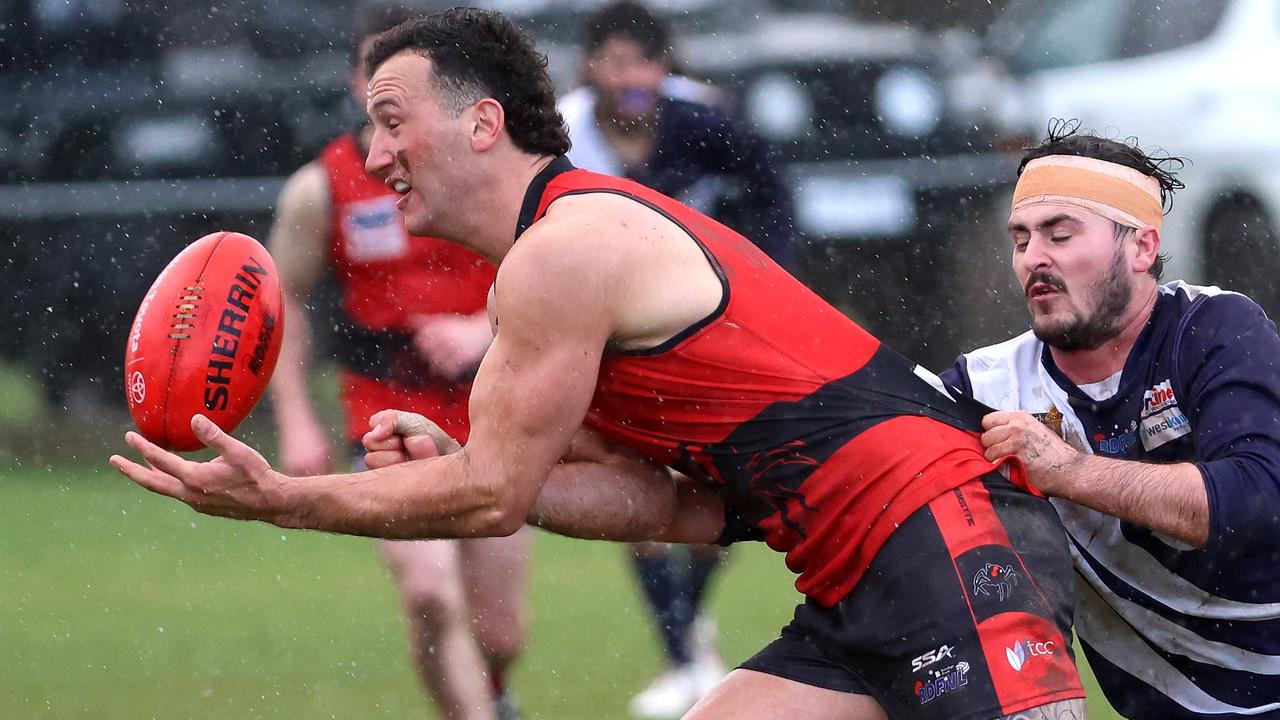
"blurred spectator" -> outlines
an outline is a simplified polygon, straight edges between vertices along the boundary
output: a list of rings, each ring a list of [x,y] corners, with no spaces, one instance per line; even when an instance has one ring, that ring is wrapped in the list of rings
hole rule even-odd
[[[723,196],[725,182],[738,182],[756,227],[737,227],[786,268],[792,264],[794,240],[790,194],[764,142],[723,113],[720,93],[710,86],[672,72],[670,29],[643,6],[629,1],[606,4],[588,17],[584,26],[583,86],[565,95],[559,105],[574,144],[567,157],[578,167],[635,180],[704,212],[713,212]],[[699,612],[712,575],[725,554],[719,546],[676,547],[651,543],[632,545],[634,567],[661,635],[669,667],[632,700],[631,713],[642,718],[679,717],[720,681],[726,671],[714,643],[714,621]]]

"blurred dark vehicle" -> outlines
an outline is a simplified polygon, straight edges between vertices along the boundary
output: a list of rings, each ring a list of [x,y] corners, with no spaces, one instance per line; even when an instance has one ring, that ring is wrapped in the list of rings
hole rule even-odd
[[[992,102],[999,129],[1010,141],[1042,137],[1049,117],[1077,118],[1083,127],[1114,138],[1136,137],[1144,150],[1177,154],[1191,160],[1179,173],[1187,188],[1179,192],[1162,231],[1163,249],[1172,256],[1165,277],[1217,285],[1249,294],[1274,316],[1280,309],[1280,177],[1275,160],[1280,153],[1275,126],[1280,117],[1280,77],[1274,70],[1280,58],[1280,3],[1272,0],[1063,0],[1053,3],[1015,0],[984,38],[994,65],[984,67],[985,77],[970,79]]]
[[[310,159],[329,138],[354,124],[360,110],[347,98],[348,26],[356,11],[339,1],[167,5],[125,0],[0,0],[0,94],[13,100],[0,107],[0,280],[15,300],[0,333],[0,351],[6,358],[30,361],[53,403],[63,402],[72,390],[87,388],[96,398],[118,404],[124,332],[153,277],[185,244],[210,231],[228,227],[263,236],[282,177]]]
[[[985,207],[1003,160],[988,153],[989,132],[968,115],[960,112],[947,82],[946,68],[963,50],[903,25],[863,23],[838,14],[794,11],[763,16],[739,33],[687,36],[679,47],[692,72],[729,91],[742,116],[769,141],[788,166],[796,202],[797,225],[805,242],[799,274],[807,284],[901,351],[931,368],[949,360],[961,342],[948,319],[958,298],[952,294],[953,257],[972,233],[975,214]]]

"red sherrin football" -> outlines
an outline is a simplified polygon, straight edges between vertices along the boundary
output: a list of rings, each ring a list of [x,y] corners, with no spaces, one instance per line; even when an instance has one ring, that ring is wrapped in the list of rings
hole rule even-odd
[[[282,292],[275,264],[261,243],[243,234],[217,231],[200,239],[179,253],[156,279],[141,304],[129,334],[124,367],[126,398],[134,421],[143,436],[162,447],[181,451],[203,448],[190,429],[190,419],[197,413],[206,415],[220,427],[230,432],[247,416],[267,386],[279,354],[283,333]]]

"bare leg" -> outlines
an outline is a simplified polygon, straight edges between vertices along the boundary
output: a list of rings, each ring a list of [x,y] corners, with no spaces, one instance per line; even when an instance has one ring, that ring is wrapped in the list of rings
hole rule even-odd
[[[459,548],[456,541],[383,541],[378,544],[399,589],[408,625],[409,642],[416,671],[420,680],[434,701],[442,718],[449,720],[494,720],[494,707],[483,656],[472,635],[458,563]]]
[[[870,697],[820,688],[751,670],[737,669],[728,675],[722,683],[684,716],[684,720],[774,720],[779,717],[791,720],[887,720],[887,716],[876,701]]]
[[[998,720],[1087,720],[1086,705],[1085,699],[1077,698],[1048,704],[1003,717]]]
[[[527,572],[533,537],[532,529],[526,527],[508,537],[459,540],[462,561],[460,565],[462,582],[469,608],[472,631],[490,671],[500,685],[504,672],[523,650],[527,634],[527,608],[526,604]]]

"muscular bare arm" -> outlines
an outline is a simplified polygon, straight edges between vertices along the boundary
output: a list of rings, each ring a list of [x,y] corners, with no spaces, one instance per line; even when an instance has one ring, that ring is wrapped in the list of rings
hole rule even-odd
[[[465,537],[511,534],[523,524],[535,497],[581,425],[594,391],[603,350],[612,332],[611,308],[615,293],[626,291],[625,283],[617,281],[625,262],[579,232],[541,224],[528,231],[500,268],[495,296],[496,336],[477,373],[470,400],[471,432],[468,444],[458,452],[444,457],[413,461],[362,473],[298,479],[275,473],[254,450],[226,435],[199,416],[192,422],[198,436],[221,456],[212,462],[195,463],[163,450],[131,432],[126,440],[152,467],[147,467],[114,455],[112,464],[145,488],[180,499],[203,513],[272,522],[277,525],[392,538]]]
[[[682,475],[648,461],[630,449],[610,441],[584,426],[577,434],[567,455],[553,471],[533,505],[527,519],[528,523],[562,535],[587,539],[704,544],[714,542],[723,531],[725,514],[723,499],[717,492]]]
[[[285,472],[307,476],[332,470],[326,432],[316,413],[308,392],[307,380],[311,357],[312,336],[305,306],[324,269],[330,232],[330,199],[326,174],[319,162],[312,162],[294,173],[283,188],[277,203],[276,215],[268,237],[268,246],[280,274],[283,289],[286,333],[283,338],[280,355],[270,388],[281,445],[281,462]]]
[[[1187,463],[1161,465],[1099,457],[1076,450],[1027,413],[1010,411],[988,414],[983,421],[985,432],[981,438],[989,460],[1011,455],[1017,456],[1027,469],[1030,482],[1047,495],[1063,498],[1164,534],[1196,547],[1204,547],[1209,531],[1208,499],[1203,477],[1195,465]]]
[[[127,443],[144,457],[148,466],[114,455],[112,465],[147,489],[178,499],[207,514],[268,521],[277,525],[392,538],[465,537],[509,534],[523,525],[549,476],[569,449],[593,398],[604,348],[611,341],[629,347],[653,347],[712,312],[722,298],[721,283],[699,249],[678,226],[644,206],[616,196],[603,194],[564,198],[524,235],[502,262],[492,300],[497,334],[477,373],[470,400],[471,434],[467,446],[448,456],[407,462],[363,473],[299,479],[278,474],[253,449],[226,435],[199,415],[192,422],[197,436],[220,455],[213,462],[195,463],[159,448],[132,432]],[[565,505],[555,521],[557,528],[599,538],[596,519],[585,508]],[[691,525],[681,516],[666,524],[668,536],[709,541],[712,514],[698,513]],[[676,507],[697,506],[677,483]],[[713,514],[719,508],[703,495]]]
[[[554,468],[529,511],[527,523],[565,536],[602,540],[627,541],[638,539],[680,543],[711,543],[719,537],[724,526],[724,506],[721,497],[711,489],[646,460],[629,449],[608,441],[585,426],[577,433],[566,456]],[[418,414],[388,409],[371,417],[372,430],[364,436],[367,465],[372,468],[458,452],[462,447],[433,422]]]
[[[650,541],[690,544],[708,544],[718,540],[724,526],[725,508],[723,500],[714,490],[667,469],[633,461],[617,460],[596,462],[565,462],[554,469],[528,515],[528,523],[559,534],[586,539],[625,541]]]

